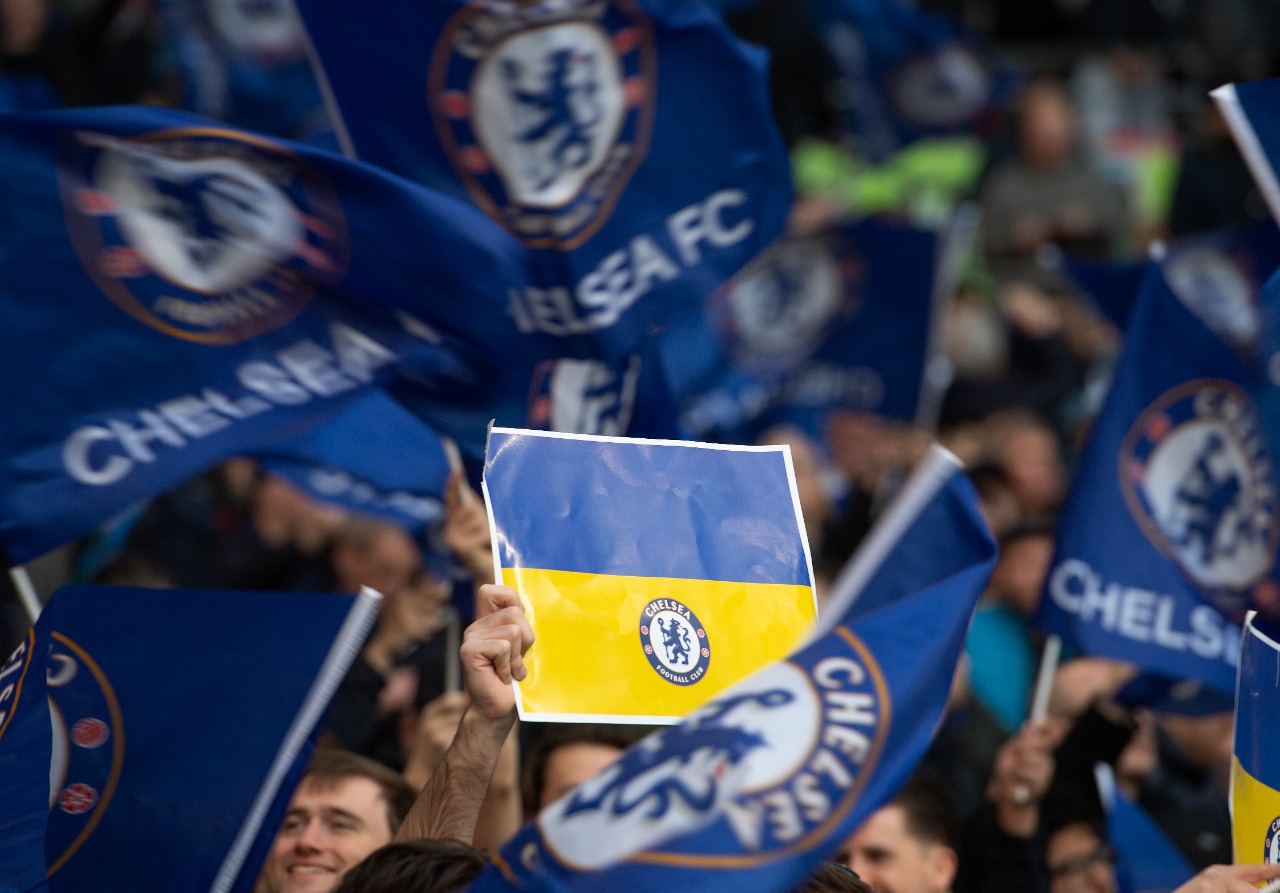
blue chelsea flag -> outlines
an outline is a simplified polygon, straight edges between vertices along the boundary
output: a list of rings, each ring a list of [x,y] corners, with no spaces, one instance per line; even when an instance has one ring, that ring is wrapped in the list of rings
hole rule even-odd
[[[301,435],[275,443],[252,454],[266,470],[286,478],[318,500],[335,504],[356,512],[376,515],[401,526],[417,537],[438,533],[444,519],[443,495],[451,469],[440,435],[384,393],[374,390],[342,411],[332,420]]]
[[[1153,251],[1172,290],[1216,332],[1248,355],[1259,338],[1259,310],[1257,296],[1260,288],[1280,262],[1280,232],[1272,221],[1227,227],[1183,238]],[[1052,264],[1075,282],[1092,301],[1097,309],[1121,330],[1126,330],[1148,264],[1141,261],[1101,262],[1059,256]]]
[[[698,436],[750,443],[769,425],[788,421],[822,442],[827,414],[834,408],[845,408],[907,421],[916,419],[931,401],[927,366],[937,344],[937,299],[953,285],[952,236],[871,218],[806,237],[778,242],[708,299],[702,315],[681,320],[654,342],[653,350],[671,393],[679,396],[682,425]]]
[[[976,508],[975,496],[952,456],[935,449],[869,538],[836,590],[826,618],[790,658],[770,665],[691,712],[681,724],[655,733],[629,749],[618,762],[547,808],[503,849],[500,859],[470,888],[475,891],[521,889],[665,891],[695,885],[701,890],[790,891],[845,836],[892,796],[924,754],[941,716],[971,615],[994,563],[995,547]]]
[[[235,0],[159,0],[157,8],[164,26],[166,44],[180,76],[183,107],[217,119],[229,125],[281,137],[334,144],[332,126],[306,52],[306,37],[292,0],[255,0],[252,4]]]
[[[0,336],[0,418],[0,539],[11,560],[19,563],[87,532],[106,518],[223,460],[299,434],[380,383],[414,399],[414,411],[480,456],[485,425],[492,417],[521,419],[528,373],[523,336],[505,321],[500,298],[526,271],[523,247],[465,204],[342,157],[217,126],[201,118],[157,109],[129,108],[0,118],[0,308],[6,321]]]
[[[364,12],[353,29],[349,4],[333,0],[302,0],[299,8],[336,101],[335,111],[354,155],[419,182],[468,199],[534,251],[533,282],[510,292],[510,312],[522,329],[540,340],[548,355],[619,361],[686,306],[694,306],[780,234],[792,198],[790,164],[767,97],[764,53],[736,40],[712,8],[680,0],[578,0],[541,4],[454,0],[388,0]]]
[[[1256,404],[1250,393],[1251,377],[1239,355],[1174,293],[1161,266],[1149,266],[1110,393],[1095,426],[1061,517],[1056,553],[1036,619],[1040,627],[1075,642],[1083,651],[1127,661],[1164,677],[1195,680],[1220,691],[1233,691],[1242,612],[1251,604],[1273,605],[1277,602],[1276,555],[1280,540],[1275,471]]]
[[[127,587],[69,586],[57,591],[26,638],[0,670],[0,891],[7,893],[121,890],[143,893],[180,890],[249,893],[308,755],[327,705],[373,622],[379,597],[368,591],[362,595],[156,590]]]
[[[1274,218],[1280,223],[1280,178],[1277,173],[1280,168],[1280,78],[1240,84],[1228,84],[1211,92]]]
[[[1012,66],[1000,58],[977,34],[968,31],[956,20],[920,10],[901,0],[813,0],[813,14],[820,36],[836,66],[844,129],[863,153],[879,161],[917,139],[963,134],[987,127],[1014,93],[1018,78]]]

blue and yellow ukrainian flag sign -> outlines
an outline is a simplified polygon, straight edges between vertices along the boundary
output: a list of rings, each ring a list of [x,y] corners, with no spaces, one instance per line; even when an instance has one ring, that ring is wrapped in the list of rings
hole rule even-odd
[[[1261,862],[1280,863],[1280,738],[1275,731],[1280,714],[1280,622],[1264,619],[1252,612],[1245,623],[1240,653],[1230,799],[1235,863],[1240,864]]]
[[[787,448],[749,447],[572,435],[494,427],[487,448],[484,480],[500,580],[520,591],[537,640],[525,659],[528,675],[517,687],[521,717],[549,721],[673,722],[738,680],[791,652],[815,622],[811,564]]]

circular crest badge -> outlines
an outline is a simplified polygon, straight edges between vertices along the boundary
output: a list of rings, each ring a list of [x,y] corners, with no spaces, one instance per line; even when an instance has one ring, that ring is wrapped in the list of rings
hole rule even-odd
[[[443,146],[477,204],[531,247],[571,250],[592,236],[607,220],[631,176],[647,152],[655,108],[657,67],[651,23],[630,0],[573,0],[524,6],[490,1],[469,4],[449,21],[435,50],[428,87],[431,109]]]
[[[973,51],[959,43],[951,43],[937,50],[905,62],[890,75],[888,93],[901,119],[920,127],[943,129],[958,127],[975,116],[987,101],[992,89],[994,78],[987,64]]]
[[[684,686],[696,683],[706,675],[711,655],[709,638],[702,624],[689,608],[675,599],[662,598],[651,601],[641,613],[639,628],[641,647],[649,663],[661,677],[674,684]]]
[[[823,343],[836,323],[856,311],[860,296],[855,292],[862,270],[861,260],[847,243],[838,247],[833,240],[819,237],[780,243],[757,258],[716,293],[709,305],[711,323],[726,343],[736,365],[759,371],[782,370],[806,361]]]
[[[344,217],[332,188],[288,149],[269,140],[214,128],[188,128],[129,138],[80,132],[63,144],[58,177],[69,234],[86,272],[111,301],[147,326],[183,340],[212,344],[237,344],[287,324],[305,308],[320,285],[336,282],[345,271],[348,252]]]
[[[47,680],[48,704],[53,729],[49,782],[49,819],[46,840],[50,876],[60,869],[90,836],[111,801],[122,770],[124,754],[123,719],[115,693],[101,668],[79,644],[55,631],[50,648]]]
[[[263,65],[278,66],[305,57],[305,37],[301,20],[293,3],[288,0],[205,0],[205,11],[214,34],[233,53],[250,56]]]
[[[882,670],[865,644],[844,629],[836,635],[823,638],[790,660],[771,664],[689,713],[681,723],[650,735],[600,774],[546,808],[536,819],[545,847],[539,858],[552,859],[579,872],[627,861],[724,870],[766,865],[804,850],[820,847],[825,835],[853,809],[879,761],[891,726],[892,704]],[[683,836],[714,821],[725,821],[725,830],[715,835]],[[670,852],[662,848],[670,841],[681,842]],[[768,816],[786,816],[786,821],[769,821]]]
[[[1235,345],[1249,345],[1255,340],[1261,324],[1260,316],[1254,300],[1258,288],[1236,258],[1215,246],[1201,245],[1173,251],[1163,264],[1163,271],[1171,288],[1184,304],[1203,319],[1210,328]]]
[[[1276,479],[1261,423],[1251,398],[1238,386],[1226,380],[1200,379],[1172,388],[1146,409],[1130,429],[1121,448],[1121,489],[1133,517],[1150,540],[1172,560],[1203,596],[1227,613],[1241,609],[1257,586],[1266,587],[1274,565],[1280,534],[1276,521]]]
[[[1264,851],[1262,861],[1266,864],[1280,864],[1280,816],[1271,821],[1264,842]]]

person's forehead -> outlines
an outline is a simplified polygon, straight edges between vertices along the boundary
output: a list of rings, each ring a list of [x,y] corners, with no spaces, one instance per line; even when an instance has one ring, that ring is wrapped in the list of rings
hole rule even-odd
[[[895,804],[889,804],[876,811],[855,835],[854,840],[855,844],[869,844],[873,842],[881,846],[905,842],[910,836],[907,830],[905,812],[901,807]]]
[[[593,774],[618,759],[622,752],[621,748],[600,742],[576,741],[557,747],[547,756],[547,774],[586,772]]]
[[[1057,861],[1063,858],[1094,852],[1103,842],[1093,829],[1083,823],[1072,823],[1061,828],[1052,834],[1047,843],[1048,856],[1051,861]]]
[[[297,788],[290,804],[290,810],[303,809],[311,811],[334,809],[351,813],[367,821],[373,821],[380,817],[385,822],[386,804],[381,787],[374,780],[360,776],[350,776],[337,779],[306,777]],[[375,820],[372,827],[378,827]]]

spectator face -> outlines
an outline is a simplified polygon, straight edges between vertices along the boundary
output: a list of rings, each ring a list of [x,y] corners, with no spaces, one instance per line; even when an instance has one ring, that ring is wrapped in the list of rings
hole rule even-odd
[[[1028,515],[1035,515],[1053,509],[1060,503],[1066,488],[1066,476],[1058,450],[1057,440],[1051,429],[1039,424],[1026,424],[1010,432],[1005,439],[1000,450],[999,463],[1007,475],[1021,506]]]
[[[334,565],[338,578],[340,591],[355,592],[362,586],[369,586],[389,598],[393,598],[413,580],[421,565],[421,553],[408,534],[392,524],[383,526],[367,543],[360,545],[342,544],[335,550]]]
[[[1175,714],[1163,715],[1160,721],[1161,728],[1173,741],[1180,755],[1202,770],[1218,770],[1224,781],[1228,776],[1226,771],[1230,766],[1233,750],[1234,712],[1200,716],[1183,716]]]
[[[622,753],[620,749],[605,744],[586,742],[578,742],[558,747],[549,755],[545,765],[544,781],[539,809],[544,808],[583,782],[593,777],[617,760]]]
[[[355,776],[316,786],[305,779],[294,794],[283,824],[268,855],[260,884],[263,893],[329,893],[338,883],[343,874],[374,850],[390,842],[393,835],[388,821],[387,803],[378,784],[369,778]]]
[[[1050,837],[1046,845],[1046,860],[1050,873],[1050,893],[1116,893],[1118,888],[1114,868],[1114,858],[1110,848],[1087,824],[1075,823],[1061,828]]]
[[[1020,142],[1023,156],[1032,167],[1044,170],[1056,169],[1069,160],[1074,150],[1076,138],[1076,124],[1074,112],[1067,97],[1059,87],[1047,84],[1035,84],[1029,88],[1024,98]]]
[[[1003,547],[990,583],[990,590],[1007,605],[1028,617],[1033,615],[1038,605],[1041,592],[1052,562],[1054,542],[1050,535],[1037,533],[1018,536]]]
[[[900,806],[890,805],[875,812],[867,822],[847,840],[845,845],[834,861],[847,865],[878,893],[946,893],[955,877],[955,854],[946,846],[917,838],[908,831],[905,812]]]
[[[35,52],[44,33],[50,17],[50,6],[47,0],[0,0],[0,50],[14,55],[25,56]]]

